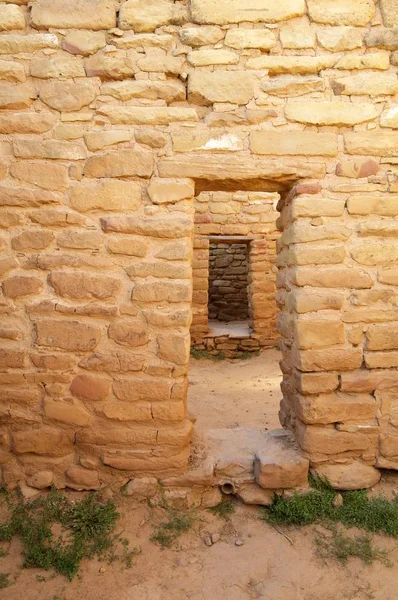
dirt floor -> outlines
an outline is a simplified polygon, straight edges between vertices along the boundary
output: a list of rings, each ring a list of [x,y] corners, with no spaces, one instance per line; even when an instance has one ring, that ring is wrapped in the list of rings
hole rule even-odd
[[[60,575],[52,578],[45,571],[21,569],[20,545],[15,539],[7,549],[8,555],[0,559],[0,573],[18,574],[16,582],[0,591],[0,600],[181,600],[398,600],[398,549],[396,540],[380,536],[373,538],[378,546],[389,551],[390,568],[378,562],[368,566],[358,559],[350,559],[346,565],[319,557],[315,541],[320,525],[297,528],[278,527],[279,531],[261,519],[263,509],[237,504],[228,522],[205,510],[193,510],[194,524],[190,531],[182,535],[171,549],[162,549],[150,539],[156,527],[165,517],[165,510],[118,495],[115,500],[121,516],[117,527],[133,546],[140,547],[141,553],[134,558],[131,568],[127,569],[118,562],[108,565],[95,561],[84,561],[79,576],[70,582]],[[279,352],[269,351],[248,361],[192,361],[191,373],[190,410],[197,418],[198,428],[241,426],[272,429],[278,427],[277,412],[280,396]],[[398,473],[386,472],[376,489],[390,496],[398,489]],[[209,548],[204,541],[209,534],[220,534],[220,540]]]

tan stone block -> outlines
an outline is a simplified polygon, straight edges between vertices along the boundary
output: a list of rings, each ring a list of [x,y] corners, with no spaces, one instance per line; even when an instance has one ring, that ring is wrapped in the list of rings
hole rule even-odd
[[[302,394],[307,395],[323,393],[328,394],[336,390],[339,386],[339,381],[337,373],[303,373],[296,370],[294,377],[295,384],[298,390]]]
[[[369,326],[366,333],[367,341],[367,350],[393,350],[398,349],[398,324],[387,323],[385,324],[378,324]]]
[[[398,27],[398,7],[397,0],[380,0],[380,6],[384,24],[387,27]]]
[[[100,233],[68,230],[58,236],[57,241],[58,246],[67,248],[80,249],[98,249],[102,244],[102,237]],[[40,263],[40,268],[53,268],[56,266],[68,266],[72,267],[81,266],[85,266],[83,263],[83,259],[79,256],[78,262],[73,262],[73,258],[69,261],[64,258],[59,261],[43,260],[45,261]],[[86,263],[87,266],[96,266],[92,263]],[[104,263],[99,263],[97,267],[103,267]]]
[[[25,109],[29,107],[37,97],[37,92],[30,83],[18,84],[8,83],[0,83],[0,109],[17,110]]]
[[[132,135],[129,131],[117,130],[111,131],[95,131],[87,133],[84,136],[85,142],[89,150],[94,152],[100,150],[101,150],[105,147],[112,145],[130,141],[132,136]]]
[[[289,304],[296,312],[300,314],[322,310],[341,310],[345,298],[344,294],[336,292],[328,292],[330,293],[300,290],[296,290],[289,300]]]
[[[14,139],[13,146],[15,156],[21,158],[36,158],[68,160],[79,160],[87,158],[87,153],[86,149],[82,144],[65,141],[43,140],[38,140],[34,138],[19,138],[21,139]]]
[[[218,70],[215,72],[197,71],[190,75],[188,81],[188,97],[190,102],[205,105],[210,105],[215,102],[221,102],[232,103],[241,105],[246,104],[251,100],[254,94],[254,82],[251,75],[243,71],[226,71]]]
[[[114,151],[103,155],[91,157],[86,163],[83,174],[87,177],[100,177],[104,178],[137,176],[142,177],[147,177],[151,176],[154,166],[154,162],[152,154],[142,150],[132,149]]]
[[[24,221],[23,216],[17,212],[3,211],[0,216],[0,228],[7,229],[21,225]]]
[[[145,356],[133,354],[117,352],[119,353],[105,354],[96,353],[86,358],[79,362],[79,367],[86,369],[96,371],[119,372],[134,372],[142,370]]]
[[[115,181],[110,180],[99,183],[79,183],[71,187],[70,198],[70,202],[72,207],[81,212],[85,212],[93,210],[110,211],[126,211],[131,212],[137,210],[141,204],[141,187],[137,182]]]
[[[145,323],[137,320],[131,321],[113,323],[109,326],[108,333],[109,338],[116,342],[118,344],[123,346],[134,347],[142,346],[147,344],[149,339],[148,333],[148,329]]]
[[[300,19],[292,21],[288,21],[287,23],[283,23],[280,29],[280,39],[283,48],[292,49],[314,48],[316,41],[315,30],[310,26],[306,20]]]
[[[376,161],[369,159],[364,158],[362,159],[350,160],[346,160],[342,161],[337,165],[336,170],[336,175],[341,177],[358,178],[363,178],[368,177],[372,175],[376,175],[379,169],[379,165]]]
[[[87,56],[95,53],[106,45],[106,34],[102,31],[80,31],[72,31],[67,33],[63,40],[63,49],[72,54]]]
[[[70,389],[71,394],[76,397],[85,400],[96,401],[103,400],[109,394],[110,388],[110,382],[105,379],[96,377],[89,375],[83,374],[75,377],[72,382]]]
[[[332,25],[346,25],[363,26],[368,24],[374,16],[375,12],[375,8],[373,0],[337,0],[331,3],[329,0],[308,0],[308,10],[310,18],[314,22]]]
[[[79,58],[71,56],[67,54],[60,53],[50,57],[45,57],[41,56],[33,58],[30,64],[30,73],[32,77],[45,79],[58,78],[64,78],[85,77],[86,75],[82,60]]]
[[[372,266],[383,265],[387,265],[391,263],[396,264],[398,257],[398,244],[395,242],[379,242],[377,245],[371,242],[366,245],[359,246],[351,250],[351,255],[354,260],[360,264]]]
[[[263,448],[255,454],[254,465],[254,472],[257,483],[263,488],[268,489],[293,488],[307,485],[308,475],[309,461],[300,454],[293,446],[291,442],[283,432],[281,436],[277,436],[269,437],[266,441]]]
[[[89,105],[95,98],[97,91],[95,86],[89,81],[80,81],[75,83],[67,81],[50,81],[42,84],[40,88],[40,99],[46,104],[52,108],[61,112],[79,111],[85,106]]]
[[[348,199],[347,206],[348,212],[353,215],[366,215],[373,214],[383,216],[390,216],[390,217],[398,215],[398,196],[390,194],[392,195],[378,196],[368,196],[366,195],[352,196]]]
[[[158,348],[157,355],[161,358],[179,365],[183,365],[188,364],[190,352],[190,337],[189,334],[184,336],[178,335],[166,335],[168,336],[161,335],[157,337]]]
[[[89,490],[97,490],[100,486],[100,482],[98,472],[94,470],[90,470],[81,466],[77,465],[73,465],[69,467],[66,473],[66,481],[67,487],[74,489],[78,491]]]
[[[381,472],[372,466],[363,463],[359,461],[355,461],[347,464],[328,464],[318,466],[315,470],[317,475],[328,480],[334,489],[345,490],[356,490],[370,488],[377,484],[381,477]]]
[[[359,348],[329,348],[325,349],[320,349],[302,350],[296,353],[294,360],[294,365],[300,370],[308,372],[315,371],[335,370],[342,371],[348,371],[360,368],[363,359],[362,350]]]
[[[268,94],[283,97],[292,97],[304,95],[308,93],[319,91],[323,91],[324,87],[324,81],[322,78],[314,76],[295,77],[290,75],[280,75],[282,76],[270,78],[263,82],[261,86],[263,90]]]
[[[343,215],[345,206],[345,201],[336,199],[325,198],[314,195],[303,195],[305,194],[294,197],[291,204],[291,215],[293,219],[298,219],[301,217],[340,217]]]
[[[73,140],[82,138],[84,133],[84,129],[81,125],[72,123],[61,123],[56,126],[53,134],[56,139],[63,140]],[[72,170],[71,173],[72,176]]]
[[[323,48],[333,52],[337,52],[350,50],[361,47],[363,42],[363,35],[362,31],[353,27],[339,26],[341,27],[329,27],[318,29],[316,34],[318,41]]]
[[[153,31],[157,28],[166,25],[180,25],[189,20],[186,7],[179,4],[175,4],[166,0],[127,0],[121,7],[119,14],[119,28],[126,30],[133,30],[136,32],[149,32]]]
[[[162,148],[166,145],[167,141],[166,135],[165,135],[158,130],[146,128],[141,128],[135,131],[135,139],[137,143],[146,145],[157,149]]]
[[[295,410],[298,417],[304,424],[330,424],[339,422],[348,423],[362,423],[373,422],[376,417],[376,413],[378,406],[376,399],[371,394],[346,394],[338,393],[330,394],[324,393],[316,396],[295,396],[294,401]]]
[[[151,73],[163,73],[177,76],[181,74],[183,63],[183,58],[175,57],[168,55],[156,55],[154,56],[148,56],[138,59],[137,66],[141,71]]]
[[[151,201],[155,204],[173,203],[192,198],[194,197],[195,193],[194,185],[192,181],[188,179],[175,180],[161,179],[153,179],[150,184],[147,191]]]
[[[42,321],[37,321],[35,324],[37,338],[35,343],[40,346],[54,347],[70,351],[79,351],[77,352],[92,350],[98,345],[101,335],[100,328],[75,321],[67,320],[46,320]]]
[[[54,477],[52,471],[39,471],[32,476],[27,479],[27,484],[31,487],[38,489],[44,489],[52,486]]]
[[[167,282],[144,282],[142,283],[137,283],[134,288],[132,294],[132,300],[140,302],[157,302],[164,301],[173,303],[186,302],[190,302],[192,293],[191,285],[189,283]]]
[[[337,245],[319,246],[304,244],[292,244],[287,254],[287,265],[297,265],[338,264],[344,262],[346,255],[345,245]],[[277,267],[279,264],[278,259],[277,261]]]
[[[327,133],[321,133],[290,131],[287,135],[286,132],[270,131],[253,131],[250,135],[250,148],[254,154],[283,155],[302,155],[306,156],[310,155],[331,156],[335,156],[338,152],[336,135]]]
[[[352,231],[348,228],[342,225],[324,225],[314,226],[302,220],[297,220],[283,233],[281,239],[285,245],[289,245],[293,243],[311,242],[325,240],[336,240],[345,241],[352,235]]]
[[[351,373],[343,373],[341,376],[341,391],[345,392],[368,393],[372,393],[376,390],[387,390],[396,387],[398,384],[398,371],[385,369],[383,370],[370,370],[362,369]]]
[[[71,402],[64,402],[49,400],[44,400],[44,413],[47,418],[65,423],[82,427],[88,426],[91,418],[91,413],[82,406]]]
[[[331,80],[331,86],[335,94],[340,95],[367,95],[371,96],[388,95],[394,95],[398,89],[398,80],[396,75],[372,73],[370,77],[368,74],[361,73]]]
[[[333,67],[336,62],[336,58],[334,55],[312,56],[281,56],[277,55],[273,56],[262,55],[257,57],[249,59],[246,64],[247,69],[264,70],[268,70],[269,75],[288,74],[288,75],[297,74],[315,74],[325,69]]]
[[[214,152],[220,151],[225,152],[234,152],[244,149],[243,141],[238,135],[231,133],[211,131],[206,130],[202,131],[199,130],[193,133],[188,132],[178,133],[172,133],[173,151],[178,152],[205,151]]]
[[[57,48],[59,44],[57,36],[54,34],[39,34],[35,33],[26,35],[20,34],[6,34],[1,36],[0,43],[0,54],[7,54],[12,55],[22,53],[32,53],[38,50],[49,48],[49,49],[53,49]]]
[[[305,4],[303,0],[281,0],[276,4],[269,3],[269,0],[249,0],[243,7],[239,0],[231,0],[227,3],[221,3],[216,5],[210,0],[191,0],[191,16],[194,23],[207,24],[229,25],[229,23],[250,22],[256,23],[261,22],[275,23],[303,15],[305,10]]]
[[[209,49],[205,49],[195,50],[188,53],[187,60],[189,64],[195,67],[199,67],[215,65],[226,65],[237,64],[239,61],[239,55],[236,53],[228,50],[220,49]]]
[[[155,420],[170,422],[179,422],[184,420],[186,416],[186,412],[185,408],[184,403],[180,402],[162,402],[152,404],[151,411]]]
[[[148,249],[148,244],[141,240],[127,239],[120,239],[116,238],[108,240],[107,247],[108,251],[114,254],[122,254],[130,256],[142,257],[142,258],[146,256]]]
[[[393,351],[389,352],[365,352],[365,363],[368,369],[385,369],[394,368],[398,367],[398,351]]]
[[[105,95],[109,95],[119,100],[126,101],[135,98],[145,98],[151,100],[156,100],[160,99],[164,100],[168,103],[180,100],[185,100],[186,94],[185,84],[177,80],[162,81],[144,80],[137,80],[135,81],[111,82],[106,83],[101,86],[101,94]]]
[[[19,133],[43,133],[52,128],[55,123],[55,116],[52,114],[28,112],[20,113],[17,112],[13,113],[12,112],[4,115],[0,115],[0,134]]]
[[[0,259],[0,276],[2,276],[10,270],[18,266],[18,263],[14,258],[10,257],[6,257],[8,258]]]
[[[373,28],[365,35],[365,43],[367,47],[373,47],[384,48],[388,50],[397,50],[398,46],[398,41],[397,28],[390,29],[378,28]]]
[[[68,356],[64,355],[46,354],[31,354],[30,358],[35,366],[40,369],[55,371],[58,370],[65,371],[69,370],[74,367],[75,362],[73,357]]]
[[[206,26],[204,27],[193,27],[181,28],[178,33],[183,44],[190,46],[198,46],[215,44],[224,38],[224,32],[218,27],[214,26]]]
[[[91,275],[86,272],[78,272],[52,271],[49,277],[49,283],[54,289],[57,295],[68,298],[81,299],[105,299],[115,297],[119,292],[122,284],[119,280],[109,277],[99,277]]]
[[[20,30],[25,28],[25,20],[24,13],[21,8],[13,4],[0,4],[0,31]]]
[[[110,29],[116,26],[116,7],[115,3],[109,0],[87,0],[83,3],[79,0],[68,0],[67,11],[63,0],[37,0],[32,7],[31,14],[32,25],[37,29],[62,28],[99,30],[106,29]]]
[[[25,70],[23,64],[15,61],[0,60],[0,80],[3,80],[14,83],[21,82],[26,82],[26,77]]]
[[[46,162],[31,161],[15,162],[10,167],[10,172],[13,177],[22,181],[36,185],[41,188],[48,190],[65,191],[68,189],[69,185],[68,169],[66,166],[54,164]]]
[[[14,250],[40,250],[46,248],[53,241],[54,237],[53,233],[47,231],[35,230],[30,231],[26,231],[23,233],[18,235],[11,240],[11,245]]]
[[[380,123],[381,127],[386,127],[394,129],[398,129],[398,105],[392,105],[384,111],[381,115],[380,119]]]
[[[398,286],[398,267],[391,267],[393,268],[383,269],[379,270],[378,275],[378,282],[383,283],[396,286],[397,284]]]
[[[231,29],[227,31],[224,42],[225,45],[236,49],[244,49],[248,48],[253,49],[269,50],[274,47],[277,43],[276,37],[273,31],[265,29],[242,29]]]
[[[127,403],[113,401],[104,404],[100,407],[96,409],[96,413],[109,419],[112,419],[120,421],[133,421],[142,422],[151,421],[152,417],[151,412],[151,407],[149,403],[142,404],[134,403]]]
[[[68,436],[63,431],[45,428],[37,430],[16,432],[12,434],[12,450],[17,454],[21,454],[32,453],[38,455],[50,456],[55,457],[60,456],[64,456],[72,452],[72,443]]]
[[[196,110],[192,108],[169,107],[133,107],[111,106],[104,106],[98,111],[107,116],[112,124],[163,125],[175,122],[198,121],[198,116]]]
[[[10,298],[15,298],[31,294],[37,294],[42,290],[43,284],[41,280],[34,277],[16,276],[3,280],[2,287],[4,295]]]
[[[190,324],[191,316],[189,310],[179,309],[177,312],[169,309],[144,309],[143,313],[148,323],[157,327],[188,327]]]
[[[338,60],[334,67],[335,69],[350,70],[372,69],[385,70],[389,68],[389,52],[377,52],[379,53],[358,54],[360,55],[348,54]]]
[[[364,271],[343,266],[334,266],[332,267],[324,267],[320,270],[315,268],[307,267],[302,267],[293,274],[293,282],[297,285],[301,287],[305,286],[335,288],[362,289],[372,288],[373,284],[372,279],[368,273]]]
[[[158,48],[169,51],[173,48],[174,42],[174,36],[167,33],[162,34],[160,33],[143,33],[139,34],[131,33],[127,33],[122,36],[117,37],[112,40],[112,42],[117,48],[129,50],[130,49],[135,49],[139,52],[141,52],[145,49],[153,49]]]
[[[373,120],[378,116],[379,112],[378,108],[372,104],[368,103],[351,103],[335,101],[308,101],[304,102],[290,101],[286,104],[285,115],[287,119],[307,124],[318,125],[329,125],[348,126]]]
[[[382,156],[398,156],[398,132],[392,132],[378,131],[376,132],[357,132],[344,134],[344,139],[345,149],[348,154],[356,154]]]
[[[343,323],[330,321],[320,321],[296,321],[295,326],[295,342],[300,349],[322,348],[339,344],[344,344],[345,340],[345,332]]]
[[[172,380],[151,378],[141,379],[130,379],[126,380],[115,380],[113,386],[113,390],[116,396],[119,400],[132,402],[137,401],[165,401],[170,399],[172,382]]]
[[[102,459],[104,464],[116,469],[127,471],[136,476],[137,472],[144,472],[145,474],[166,476],[164,475],[174,475],[182,472],[187,469],[188,464],[189,452],[188,447],[178,454],[170,456],[155,456],[149,452],[138,457],[136,452],[127,450],[123,452],[112,450],[104,453]]]
[[[169,279],[191,279],[191,269],[189,265],[185,265],[173,263],[157,262],[139,262],[131,264],[126,270],[127,273],[132,280],[135,281],[137,277],[140,278],[154,277],[158,279],[168,278]]]
[[[25,366],[25,362],[26,354],[23,352],[15,350],[0,349],[0,368],[22,368]]]
[[[187,217],[177,218],[151,219],[147,218],[143,219],[131,217],[106,217],[100,219],[102,229],[106,232],[114,232],[127,233],[150,236],[160,238],[167,238],[171,239],[176,238],[189,237],[193,228],[193,224],[191,219]]]
[[[339,431],[332,427],[325,427],[309,425],[305,425],[297,421],[296,426],[296,434],[300,445],[302,449],[311,454],[330,455],[334,455],[347,452],[364,451],[370,451],[376,444],[366,434],[356,432],[354,433]]]
[[[380,438],[380,448],[381,454],[385,457],[390,458],[398,456],[398,436],[390,435],[382,435]]]

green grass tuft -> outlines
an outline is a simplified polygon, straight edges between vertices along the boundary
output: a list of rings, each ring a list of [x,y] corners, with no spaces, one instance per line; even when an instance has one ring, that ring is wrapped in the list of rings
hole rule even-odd
[[[317,547],[317,554],[322,558],[327,559],[332,558],[344,564],[352,557],[358,558],[368,565],[372,564],[376,561],[380,561],[386,566],[391,567],[392,565],[388,557],[388,553],[373,545],[372,537],[367,533],[362,533],[352,536],[346,535],[343,531],[339,530],[335,527],[329,527],[331,535],[325,535],[318,533],[315,540]]]
[[[206,350],[200,350],[192,347],[190,352],[192,357],[199,360],[200,359],[206,359],[216,361],[220,361],[225,360],[225,356],[223,352],[219,351],[216,353],[212,353]]]
[[[11,585],[11,582],[9,578],[9,574],[4,573],[0,573],[0,590],[5,588]]]
[[[235,506],[230,498],[225,495],[222,500],[219,504],[214,507],[210,508],[209,511],[220,518],[227,521],[235,511]]]
[[[167,520],[157,525],[150,539],[158,544],[163,548],[170,548],[182,533],[189,531],[195,522],[195,518],[191,512],[183,512],[172,509],[166,505],[167,515]]]

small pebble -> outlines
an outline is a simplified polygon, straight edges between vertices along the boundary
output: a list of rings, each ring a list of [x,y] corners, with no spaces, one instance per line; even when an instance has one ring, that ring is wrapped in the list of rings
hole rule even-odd
[[[100,573],[105,573],[107,570],[105,566],[101,566],[99,570]]]
[[[211,536],[211,540],[212,544],[213,544],[217,543],[220,539],[221,535],[217,533],[213,533]]]
[[[241,546],[243,545],[243,541],[238,539],[238,540],[235,541],[235,546]]]
[[[343,497],[339,492],[333,501],[333,506],[335,507],[339,507],[343,505]]]
[[[206,536],[204,539],[204,542],[206,546],[212,546],[212,540],[210,536]]]

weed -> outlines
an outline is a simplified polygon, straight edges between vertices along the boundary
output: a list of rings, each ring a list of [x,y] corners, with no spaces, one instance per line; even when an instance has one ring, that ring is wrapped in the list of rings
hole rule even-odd
[[[260,351],[258,350],[254,351],[244,351],[239,353],[235,358],[239,360],[248,360],[252,358],[260,355]]]
[[[0,548],[0,559],[6,557],[8,553],[2,548]]]
[[[96,494],[89,494],[79,501],[74,503],[68,500],[66,496],[53,489],[48,495],[39,497],[31,501],[25,501],[20,493],[8,494],[5,497],[10,518],[0,527],[0,539],[11,540],[13,536],[20,536],[25,568],[42,568],[46,570],[54,569],[71,580],[78,572],[81,561],[85,558],[109,559],[114,553],[114,546],[120,542],[120,536],[113,534],[118,516],[114,503],[99,504]]]
[[[159,524],[156,528],[150,539],[158,544],[163,548],[169,548],[180,535],[190,530],[195,520],[193,514],[189,512],[184,513],[173,509],[166,505],[167,515],[167,520]]]
[[[225,359],[225,356],[223,352],[219,351],[217,353],[213,354],[210,352],[206,350],[200,350],[192,347],[190,352],[192,357],[199,360],[200,359],[206,359],[216,361],[221,361]]]
[[[220,518],[227,521],[234,512],[235,510],[235,506],[230,498],[224,496],[222,500],[219,504],[213,507],[208,510]]]
[[[331,536],[318,533],[315,541],[317,546],[318,554],[321,558],[333,558],[345,564],[350,557],[357,557],[367,564],[371,564],[377,560],[389,567],[393,566],[387,557],[387,552],[373,545],[372,537],[367,533],[361,533],[353,536],[349,536],[334,526],[328,528],[331,532]]]
[[[9,578],[9,574],[4,573],[0,573],[0,589],[4,589],[12,584]]]

